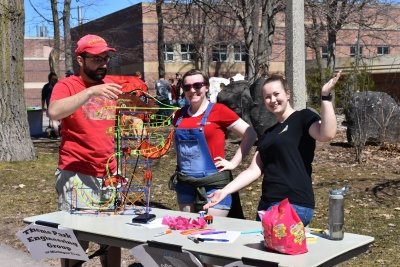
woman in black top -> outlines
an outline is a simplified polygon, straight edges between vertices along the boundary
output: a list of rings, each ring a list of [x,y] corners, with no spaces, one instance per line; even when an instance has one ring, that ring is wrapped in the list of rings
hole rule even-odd
[[[340,72],[321,88],[321,116],[308,109],[297,111],[293,109],[289,101],[291,96],[289,88],[286,81],[282,75],[272,74],[265,82],[262,89],[262,94],[266,108],[275,115],[278,122],[267,130],[259,140],[256,152],[250,166],[235,179],[222,189],[210,195],[212,201],[205,205],[205,209],[213,206],[227,195],[237,191],[250,184],[263,174],[262,195],[259,203],[258,210],[266,210],[287,197],[298,214],[304,225],[308,225],[312,218],[315,206],[311,175],[316,141],[327,142],[333,139],[336,133],[337,124],[330,93],[340,76]]]

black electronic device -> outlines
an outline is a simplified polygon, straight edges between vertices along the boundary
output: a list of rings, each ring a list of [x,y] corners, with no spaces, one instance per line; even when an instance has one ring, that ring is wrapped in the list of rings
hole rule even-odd
[[[139,215],[138,215],[132,219],[132,223],[138,223],[145,224],[149,222],[154,220],[156,217],[156,215],[154,214],[144,213]]]

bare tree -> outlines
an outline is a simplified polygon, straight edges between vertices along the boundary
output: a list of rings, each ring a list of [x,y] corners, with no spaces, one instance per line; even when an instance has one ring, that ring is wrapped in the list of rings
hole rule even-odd
[[[234,28],[234,22],[224,17],[223,19],[218,13],[217,15],[214,1],[210,0],[204,1],[172,1],[164,7],[165,18],[167,22],[166,29],[170,33],[165,41],[168,42],[180,43],[184,46],[185,52],[190,52],[192,57],[190,59],[197,69],[202,69],[205,73],[209,73],[210,51],[213,46],[219,44],[227,45],[226,40],[233,40],[236,32]],[[189,58],[184,59],[188,60]]]
[[[35,158],[35,153],[29,133],[24,95],[24,75],[23,60],[24,6],[23,1],[5,0],[0,0],[0,24],[2,28],[0,32],[0,49],[2,52],[2,62],[0,65],[0,129],[0,161],[20,161],[31,160]]]
[[[72,48],[71,41],[70,25],[71,11],[71,0],[64,0],[64,6],[62,20],[63,20],[64,40],[65,61],[65,70],[72,70],[73,68],[73,64],[71,46]]]
[[[320,16],[320,14],[318,11],[318,2],[311,0],[307,0],[304,2],[305,6],[305,16],[306,20],[310,20],[310,22],[305,24],[305,40],[306,46],[311,48],[315,52],[316,65],[319,72],[319,80],[324,82],[325,78],[325,74],[324,69],[322,62],[321,47],[327,43],[323,41],[324,37],[324,33],[326,29],[324,21]]]
[[[29,1],[30,5],[41,18],[48,24],[52,25],[54,34],[54,42],[52,45],[53,49],[49,57],[49,66],[51,71],[55,72],[60,76],[60,68],[59,63],[60,57],[64,52],[65,60],[65,70],[71,70],[73,67],[73,55],[71,49],[71,36],[70,32],[71,22],[71,0],[66,0],[62,1],[56,0],[51,0],[50,3],[51,14],[51,18],[46,17],[37,7],[37,4],[30,0]],[[88,7],[94,5],[92,0],[83,1],[81,0],[80,3]],[[62,21],[64,43],[62,47],[61,40],[61,31],[60,22]],[[60,7],[62,7],[62,11],[60,11]]]
[[[53,22],[54,40],[54,46],[49,56],[50,67],[50,71],[56,73],[60,78],[60,69],[59,65],[60,55],[61,46],[60,37],[60,33],[59,18],[58,13],[57,0],[51,0],[51,6]]]
[[[327,68],[334,72],[336,65],[336,47],[338,32],[347,24],[353,22],[357,23],[358,16],[365,7],[369,5],[375,4],[382,1],[370,0],[347,0],[343,1],[339,0],[323,0],[321,1],[305,0],[306,10],[306,14],[309,20],[312,20],[311,30],[306,32],[313,34],[322,33],[321,29],[325,30],[321,37],[326,37],[327,57]],[[313,40],[319,42],[319,39],[308,36],[309,41]],[[314,49],[317,49],[318,43],[309,46]]]
[[[157,15],[158,31],[158,37],[157,41],[158,49],[158,60],[159,62],[158,67],[158,71],[160,76],[164,76],[165,74],[164,53],[164,28],[162,7],[164,2],[163,0],[156,0],[156,11]]]
[[[241,27],[247,55],[246,60],[246,74],[251,82],[268,72],[271,59],[273,39],[275,32],[275,17],[278,12],[283,11],[285,6],[283,0],[245,0],[241,1],[237,0],[223,0],[219,1],[211,0],[202,0],[184,1],[169,1],[177,8],[176,17],[180,16],[186,20],[187,28],[192,30],[186,34],[181,34],[180,37],[184,37],[193,36],[195,47],[203,68],[208,70],[208,56],[210,47],[219,44],[219,39],[224,40],[230,40],[231,44],[240,42],[238,32],[237,21]],[[182,25],[183,20],[176,20],[178,26]],[[229,36],[229,38],[217,38],[220,36]],[[178,29],[182,32],[182,26]]]
[[[268,72],[271,58],[273,41],[276,27],[275,22],[275,18],[278,13],[284,10],[285,6],[285,1],[279,0],[240,0],[230,1],[227,0],[222,2],[229,7],[243,28],[246,48],[248,54],[248,58],[246,64],[246,73],[251,83],[259,77],[264,75]]]

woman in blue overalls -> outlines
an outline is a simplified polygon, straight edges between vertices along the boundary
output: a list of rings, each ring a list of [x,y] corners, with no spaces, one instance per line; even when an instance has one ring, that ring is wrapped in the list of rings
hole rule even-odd
[[[218,103],[214,104],[210,103],[207,97],[209,82],[208,77],[199,70],[191,70],[184,75],[182,81],[182,87],[186,98],[190,104],[177,112],[174,119],[175,133],[175,141],[177,157],[177,168],[175,186],[179,206],[181,211],[193,212],[198,211],[202,203],[207,202],[206,195],[227,184],[231,179],[230,171],[237,167],[245,155],[247,155],[256,138],[256,134],[253,128],[244,121],[235,113],[224,105]],[[243,139],[232,160],[226,160],[224,151],[226,130],[230,130]],[[208,210],[208,214],[219,216],[227,216],[232,204],[232,198],[230,194],[219,204]]]

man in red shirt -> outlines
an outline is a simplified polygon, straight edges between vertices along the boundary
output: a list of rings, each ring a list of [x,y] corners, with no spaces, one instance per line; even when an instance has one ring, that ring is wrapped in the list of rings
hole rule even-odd
[[[113,82],[106,76],[108,63],[110,59],[110,53],[117,51],[109,46],[104,39],[95,35],[86,35],[79,40],[75,51],[78,64],[80,68],[79,75],[74,75],[61,80],[56,84],[52,92],[49,110],[49,117],[53,120],[61,120],[62,125],[61,132],[61,142],[59,150],[59,161],[56,173],[56,189],[58,196],[58,207],[62,210],[69,210],[73,207],[80,208],[85,208],[85,203],[78,198],[76,203],[71,200],[74,184],[79,184],[91,190],[90,194],[94,199],[101,200],[101,183],[107,169],[112,173],[116,173],[117,163],[113,157],[114,151],[114,140],[112,135],[107,135],[107,130],[114,125],[114,120],[88,119],[84,112],[85,106],[92,97],[99,97],[108,100],[116,100],[121,92],[121,86]],[[106,260],[102,259],[102,266],[120,266],[121,249],[116,247],[110,247],[104,256]],[[70,259],[69,264],[62,260],[62,266],[75,266]]]

